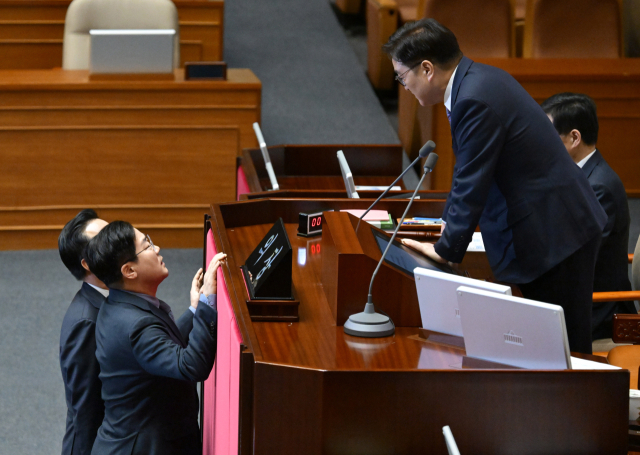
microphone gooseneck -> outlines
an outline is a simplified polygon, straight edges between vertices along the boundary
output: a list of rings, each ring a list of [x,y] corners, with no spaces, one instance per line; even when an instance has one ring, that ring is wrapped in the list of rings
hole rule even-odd
[[[432,140],[427,141],[420,150],[417,158],[406,168],[403,171],[396,180],[390,184],[387,188],[359,218],[356,228],[357,233],[360,223],[364,217],[391,189],[420,159],[430,156],[432,151],[435,149],[436,145]],[[430,172],[433,168],[434,163],[429,169]],[[420,188],[420,183],[417,187]],[[435,155],[436,159],[437,161],[437,155]]]
[[[372,276],[369,289],[368,302],[372,302],[372,286],[377,273],[385,259],[386,255],[392,244],[415,198],[424,179],[428,173],[432,171],[438,159],[438,155],[431,152],[424,166],[424,172],[417,187],[412,196],[387,246]]]
[[[383,314],[376,313],[372,298],[372,288],[375,277],[383,262],[410,208],[427,173],[432,171],[438,158],[435,153],[430,153],[427,161],[431,167],[424,166],[424,173],[407,206],[398,225],[395,230],[372,276],[369,289],[368,296],[364,311],[350,316],[344,325],[344,332],[349,335],[363,337],[384,337],[393,335],[395,331],[395,326],[389,317]]]

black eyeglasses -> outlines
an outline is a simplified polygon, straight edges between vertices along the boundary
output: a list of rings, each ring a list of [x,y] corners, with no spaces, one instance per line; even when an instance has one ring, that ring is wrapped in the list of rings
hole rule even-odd
[[[145,237],[146,241],[150,244],[142,250],[140,252],[136,253],[136,257],[137,256],[143,252],[150,248],[155,252],[155,247],[149,235],[147,234]]]
[[[404,80],[404,77],[412,70],[420,64],[419,62],[411,67],[406,71],[400,75],[396,74],[395,79],[396,80],[404,87],[406,87]]]

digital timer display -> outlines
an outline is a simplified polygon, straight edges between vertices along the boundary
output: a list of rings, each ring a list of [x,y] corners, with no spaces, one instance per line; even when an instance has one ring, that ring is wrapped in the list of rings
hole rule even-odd
[[[322,212],[310,214],[303,213],[299,213],[299,220],[298,235],[307,237],[322,234],[322,229],[323,219]]]

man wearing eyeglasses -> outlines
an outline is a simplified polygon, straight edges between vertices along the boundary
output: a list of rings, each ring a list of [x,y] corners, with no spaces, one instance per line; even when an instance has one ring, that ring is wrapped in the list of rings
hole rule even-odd
[[[100,365],[105,414],[94,444],[91,454],[177,454],[194,455],[202,453],[198,421],[198,400],[195,383],[205,380],[209,375],[215,359],[217,314],[216,301],[216,271],[227,256],[221,253],[214,257],[206,273],[200,269],[193,278],[190,295],[191,307],[176,321],[169,306],[156,297],[157,288],[169,273],[158,248],[149,237],[126,222],[116,221],[111,223],[92,239],[87,248],[86,256],[89,267],[110,289],[109,299],[102,305],[96,325],[96,356]]]
[[[607,219],[586,178],[569,157],[555,130],[540,107],[513,77],[499,69],[474,62],[463,55],[453,33],[433,19],[423,19],[404,26],[391,36],[384,49],[390,56],[399,81],[424,106],[444,103],[450,124],[453,150],[456,158],[451,189],[442,218],[446,224],[441,237],[435,245],[407,240],[403,241],[436,261],[461,263],[476,227],[480,226],[487,256],[494,275],[500,281],[518,284],[525,298],[561,305],[564,310],[570,349],[591,354],[591,306],[594,266],[602,231]]]

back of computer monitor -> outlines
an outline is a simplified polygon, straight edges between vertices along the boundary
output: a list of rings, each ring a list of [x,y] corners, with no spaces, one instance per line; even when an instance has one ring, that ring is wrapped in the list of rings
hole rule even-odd
[[[462,286],[456,289],[467,356],[502,364],[531,369],[566,369],[571,367],[563,308],[559,306],[512,296],[498,294],[468,287]]]
[[[432,331],[458,336],[463,336],[462,326],[460,322],[460,317],[456,292],[457,288],[461,286],[467,286],[507,295],[511,295],[511,288],[507,286],[423,268],[414,268],[414,274],[423,328]]]
[[[356,190],[352,174],[343,152],[341,149],[337,154],[341,172],[344,180],[346,190],[349,198],[360,198]]]
[[[175,30],[136,30],[96,29],[90,31],[90,74],[125,74],[144,73],[151,74],[174,73],[174,48]]]

